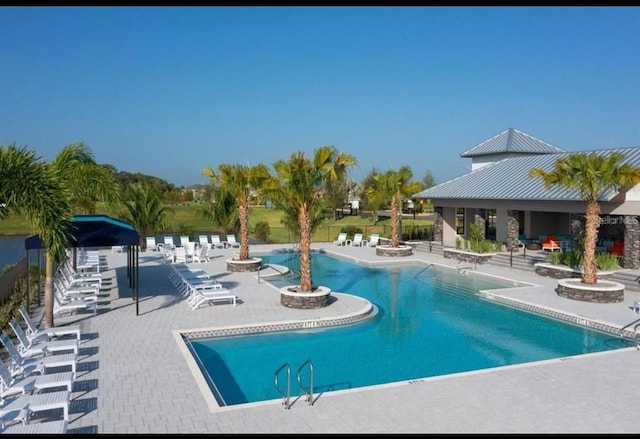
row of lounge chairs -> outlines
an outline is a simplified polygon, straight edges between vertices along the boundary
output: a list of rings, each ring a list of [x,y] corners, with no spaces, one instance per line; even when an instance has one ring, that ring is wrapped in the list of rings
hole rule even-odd
[[[342,246],[348,245],[353,246],[363,246],[376,247],[379,243],[380,238],[378,234],[371,234],[368,240],[363,240],[363,233],[355,233],[353,240],[347,240],[347,232],[341,232],[338,236],[334,243],[335,245]]]
[[[73,254],[69,254],[58,267],[54,275],[54,314],[61,314],[67,312],[75,312],[83,310],[91,311],[95,316],[97,312],[98,298],[103,284],[102,273],[100,273],[100,256],[99,251],[84,251],[78,252],[75,267],[73,263]]]
[[[0,434],[61,434],[66,433],[69,417],[69,405],[73,384],[76,378],[76,366],[79,342],[81,334],[79,326],[75,325],[48,328],[40,330],[24,307],[20,307],[19,311],[24,320],[25,330],[15,318],[10,321],[10,325],[18,340],[16,345],[5,331],[0,334],[0,340],[9,357],[8,361],[0,363]],[[34,413],[42,413],[48,417],[30,424],[31,417]],[[70,371],[60,372],[60,367],[69,367]],[[62,411],[62,420],[54,415]]]
[[[193,270],[185,264],[171,264],[172,269],[169,273],[169,279],[176,288],[182,297],[186,298],[187,302],[192,309],[196,309],[205,303],[213,303],[221,301],[229,302],[236,306],[238,297],[226,288],[211,275],[203,270],[197,269]]]
[[[155,251],[172,250],[178,247],[185,247],[191,243],[201,247],[206,247],[210,249],[215,248],[236,248],[240,247],[240,243],[237,240],[235,234],[228,234],[225,241],[221,240],[220,235],[214,234],[210,235],[199,235],[197,242],[190,241],[190,237],[182,234],[179,238],[179,245],[175,244],[174,236],[164,236],[163,241],[158,243],[155,236],[146,236],[146,246],[147,250]]]

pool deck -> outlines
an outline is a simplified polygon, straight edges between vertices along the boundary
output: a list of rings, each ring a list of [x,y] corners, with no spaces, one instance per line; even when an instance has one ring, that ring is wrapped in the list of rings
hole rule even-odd
[[[264,282],[259,283],[255,272],[226,272],[226,262],[236,250],[218,249],[210,251],[215,257],[207,264],[192,264],[218,276],[219,280],[239,297],[238,307],[223,302],[193,310],[177,293],[167,277],[170,269],[156,252],[140,252],[140,298],[137,304],[132,298],[126,273],[126,254],[102,250],[106,257],[105,284],[97,315],[83,314],[56,317],[55,324],[80,324],[82,331],[77,377],[72,396],[68,433],[109,433],[124,434],[147,433],[343,433],[640,433],[640,421],[636,409],[640,384],[640,351],[634,347],[619,350],[392,384],[316,395],[313,407],[297,395],[295,376],[292,380],[292,406],[287,411],[279,400],[234,407],[215,407],[203,380],[194,378],[193,361],[186,358],[184,345],[177,335],[181,331],[211,329],[262,323],[277,324],[306,319],[339,318],[363,311],[363,301],[341,293],[329,307],[316,310],[292,310],[279,305],[279,291]],[[561,298],[553,291],[558,281],[519,270],[479,264],[475,271],[535,284],[535,287],[501,290],[499,295],[539,307],[620,328],[640,318],[631,308],[633,301],[640,299],[640,293],[626,290],[624,303],[594,304]],[[455,266],[455,262],[434,254],[419,252],[408,258],[377,256],[374,248],[334,246],[331,242],[312,246],[366,263],[392,263],[414,261]],[[251,246],[252,255],[263,249],[292,248],[285,245]]]

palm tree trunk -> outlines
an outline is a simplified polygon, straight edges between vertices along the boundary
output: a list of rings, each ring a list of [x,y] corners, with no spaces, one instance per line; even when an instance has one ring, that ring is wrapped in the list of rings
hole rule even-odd
[[[248,241],[249,237],[248,224],[248,203],[243,201],[239,204],[238,208],[239,212],[240,228],[240,239],[239,260],[248,260],[249,256],[249,248]]]
[[[54,295],[53,276],[53,260],[49,251],[46,251],[45,256],[45,273],[44,296],[44,328],[50,328],[54,327],[54,315],[53,311],[54,305],[54,300],[53,293]]]
[[[583,270],[582,281],[586,284],[597,284],[597,266],[595,256],[595,250],[600,218],[600,209],[597,200],[588,200],[586,206],[585,230],[585,234],[583,258]]]
[[[399,213],[398,198],[397,194],[394,194],[391,200],[391,247],[396,248],[399,246]]]
[[[300,208],[298,218],[299,220],[300,234],[300,289],[304,292],[312,292],[311,266],[310,254],[311,248],[311,232],[310,217],[304,208]]]

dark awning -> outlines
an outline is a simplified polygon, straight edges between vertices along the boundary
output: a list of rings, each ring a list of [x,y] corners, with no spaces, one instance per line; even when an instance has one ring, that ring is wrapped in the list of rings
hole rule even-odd
[[[139,234],[130,224],[110,217],[105,215],[76,215],[71,219],[72,227],[71,233],[72,238],[70,243],[72,247],[81,247],[85,248],[96,247],[108,247],[122,245],[130,245],[135,246],[139,245]],[[25,250],[44,249],[40,236],[36,234],[25,239]]]

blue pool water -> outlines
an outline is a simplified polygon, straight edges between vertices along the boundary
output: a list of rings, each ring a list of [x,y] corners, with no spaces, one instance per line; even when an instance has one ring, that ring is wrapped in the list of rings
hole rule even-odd
[[[478,290],[514,287],[514,282],[477,275],[416,265],[396,267],[367,267],[319,253],[312,253],[312,276],[314,283],[330,287],[333,291],[349,293],[366,298],[380,308],[377,316],[362,323],[334,328],[191,340],[191,347],[210,380],[215,381],[216,397],[223,406],[281,398],[274,385],[274,373],[284,362],[291,366],[292,395],[298,395],[296,372],[307,359],[312,361],[314,373],[314,393],[326,392],[482,369],[620,348],[625,345],[616,337],[504,306],[480,298],[473,294]],[[299,269],[298,259],[288,254],[261,256],[265,263],[275,263]],[[302,370],[302,383],[308,383],[308,367]],[[280,377],[281,383],[286,382],[286,374]]]

